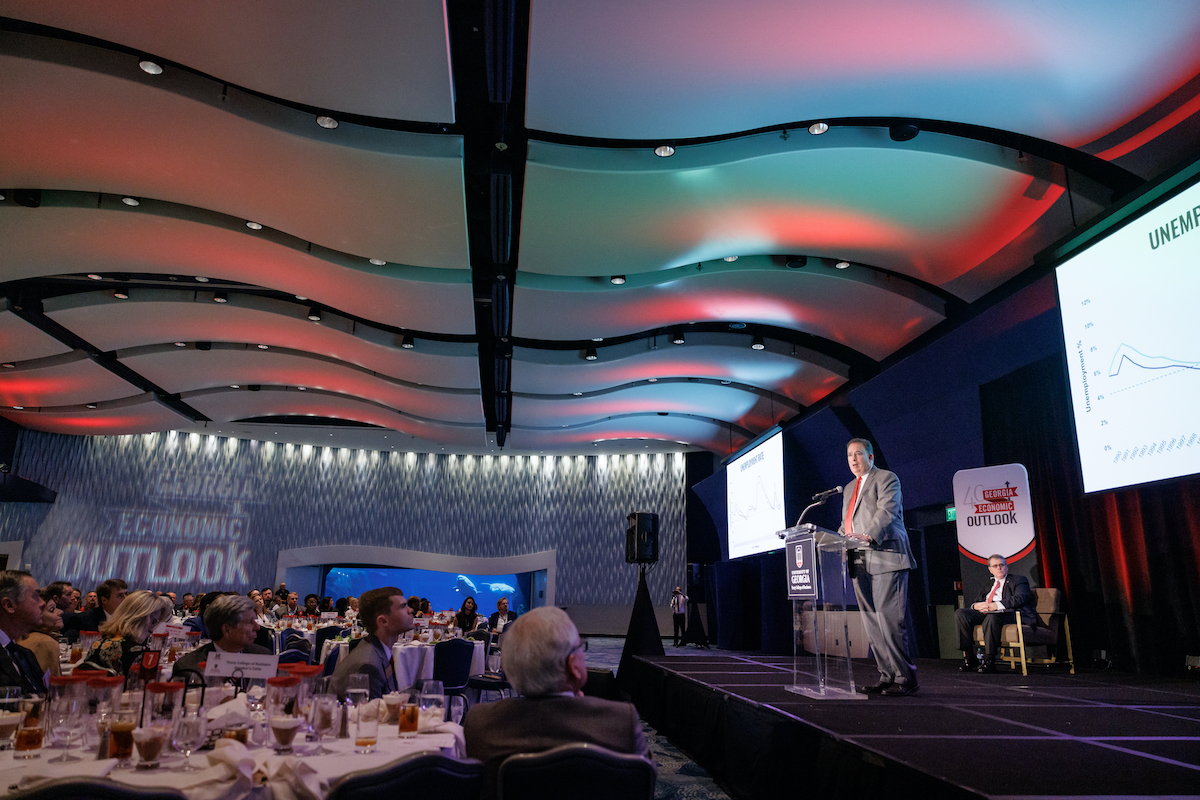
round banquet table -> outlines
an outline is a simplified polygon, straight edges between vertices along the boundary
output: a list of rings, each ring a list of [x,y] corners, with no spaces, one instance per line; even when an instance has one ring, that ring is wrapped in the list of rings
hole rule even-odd
[[[396,644],[392,649],[398,687],[409,688],[419,680],[433,678],[434,644],[410,643],[404,642]],[[471,662],[470,675],[481,675],[484,671],[486,655],[486,642],[474,641],[474,649]],[[323,664],[334,645],[340,649],[338,657],[339,661],[345,658],[348,652],[349,642],[344,640],[340,641],[328,640],[323,646],[320,660]]]

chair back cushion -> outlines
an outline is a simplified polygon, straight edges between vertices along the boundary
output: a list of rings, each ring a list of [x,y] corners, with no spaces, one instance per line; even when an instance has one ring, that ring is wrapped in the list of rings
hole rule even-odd
[[[433,679],[442,681],[444,689],[461,688],[466,686],[469,678],[471,662],[474,651],[474,642],[463,639],[451,639],[439,642],[434,647],[434,656]]]
[[[498,782],[499,800],[556,800],[567,797],[577,800],[649,800],[653,799],[656,776],[654,765],[643,756],[615,752],[593,744],[567,744],[536,754],[527,753],[511,756],[500,765]]]
[[[484,774],[482,762],[471,759],[460,760],[439,754],[426,754],[414,755],[383,767],[347,774],[337,781],[327,796],[327,800],[396,800],[400,798],[426,798],[430,800],[478,800],[482,789]]]

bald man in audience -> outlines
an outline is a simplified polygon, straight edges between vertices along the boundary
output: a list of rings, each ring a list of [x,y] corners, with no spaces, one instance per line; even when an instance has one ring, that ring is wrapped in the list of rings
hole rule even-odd
[[[504,759],[516,753],[540,752],[567,743],[592,743],[617,752],[648,756],[648,747],[637,712],[631,704],[583,696],[582,689],[588,677],[582,641],[575,626],[565,612],[555,607],[541,607],[524,614],[505,629],[502,661],[506,676],[521,697],[474,705],[463,720],[467,756],[484,761],[488,775],[483,797],[494,797],[499,766]]]

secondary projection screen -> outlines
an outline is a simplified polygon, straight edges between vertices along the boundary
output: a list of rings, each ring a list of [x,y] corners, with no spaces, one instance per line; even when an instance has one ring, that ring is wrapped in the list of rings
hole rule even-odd
[[[729,559],[783,548],[783,543],[776,532],[786,527],[783,484],[783,432],[779,432],[731,462],[726,466]]]
[[[1200,187],[1198,183],[1151,209],[1057,267],[1057,279],[1078,448],[1085,492],[1096,492],[1200,472],[1200,335],[1197,331],[1200,291]]]

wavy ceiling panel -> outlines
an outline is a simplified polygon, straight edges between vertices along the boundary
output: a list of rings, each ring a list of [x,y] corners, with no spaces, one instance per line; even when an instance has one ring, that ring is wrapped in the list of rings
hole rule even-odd
[[[681,414],[698,416],[737,423],[749,416],[772,417],[772,407],[780,414],[793,415],[797,409],[789,404],[773,404],[771,399],[732,386],[678,383],[641,383],[614,391],[574,398],[568,400],[519,396],[513,400],[513,425],[524,427],[547,427],[590,423],[609,417],[637,414]]]
[[[513,391],[526,394],[561,395],[602,391],[634,382],[700,379],[731,382],[774,392],[803,405],[811,405],[845,382],[847,375],[845,367],[798,347],[798,356],[790,356],[786,345],[772,342],[765,350],[757,351],[748,348],[748,337],[740,336],[741,344],[704,344],[721,339],[728,341],[734,337],[715,334],[692,334],[682,346],[663,343],[652,351],[643,340],[614,347],[597,346],[598,360],[585,362],[579,351],[536,351],[525,348],[514,349],[512,373]]]
[[[473,334],[474,324],[469,271],[378,268],[364,262],[359,270],[324,260],[262,238],[240,224],[236,230],[132,210],[114,201],[108,204],[123,210],[47,207],[32,209],[9,205],[0,206],[0,279],[13,280],[66,273],[192,275],[244,283],[305,297],[334,309],[391,326],[438,333]]]
[[[222,107],[214,87],[211,102],[202,102],[153,86],[129,56],[128,78],[0,54],[0,106],[23,110],[0,129],[0,185],[117,193],[168,201],[250,220],[351,255],[428,267],[463,268],[467,263],[461,148],[459,137],[362,130],[346,123],[331,132],[318,127],[308,113],[278,111],[280,125],[272,128],[226,109],[238,100],[232,94]]]
[[[307,306],[259,297],[234,295],[224,304],[215,304],[206,296],[194,300],[188,292],[133,292],[124,302],[102,292],[67,296],[46,304],[47,316],[104,351],[164,343],[205,341],[238,343],[315,354],[415,383],[462,389],[479,389],[479,372],[476,345],[469,343],[445,343],[422,339],[412,350],[400,348],[400,334],[368,329],[326,312],[320,323],[307,319]],[[131,313],[139,318],[136,326],[118,324]]]
[[[751,439],[748,433],[711,420],[677,416],[659,417],[655,415],[642,415],[602,421],[592,424],[568,428],[532,429],[514,426],[509,438],[513,449],[519,452],[563,452],[586,453],[591,451],[612,452],[611,443],[626,444],[630,453],[653,452],[662,448],[664,443],[673,442],[718,453],[729,453]]]
[[[598,337],[610,338],[659,327],[706,321],[749,322],[793,329],[853,347],[873,359],[881,359],[941,321],[944,316],[911,299],[870,284],[804,270],[786,270],[700,273],[693,277],[645,287],[613,286],[608,290],[570,295],[569,302],[558,293],[518,287],[514,299],[514,333],[519,337],[582,340]]]
[[[97,410],[60,408],[40,412],[3,410],[1,415],[29,429],[57,433],[79,435],[106,435],[129,434],[170,430],[190,422],[144,393],[123,402],[103,403]]]
[[[246,389],[250,385],[289,387],[305,386],[307,390],[316,390],[365,399],[403,413],[447,422],[482,423],[482,412],[478,393],[463,390],[442,392],[433,387],[405,386],[338,363],[300,354],[252,349],[232,350],[215,348],[210,351],[171,347],[130,354],[119,353],[122,362],[169,392],[180,393],[238,385],[237,393],[247,395],[262,394]],[[268,395],[274,399],[284,400],[285,393],[279,392]]]
[[[153,0],[118,0],[102,3],[34,3],[0,0],[0,15],[64,29],[129,47],[155,57],[171,61],[266,95],[319,108],[392,119],[453,122],[454,111],[445,8],[442,0],[357,0],[351,9],[318,0],[207,0],[201,3],[164,3]]]
[[[775,134],[679,149],[671,159],[657,159],[647,150],[601,150],[531,142],[524,196],[521,271],[570,276],[604,276],[655,271],[725,257],[791,253],[839,259],[885,268],[940,286],[960,277],[1046,215],[1062,194],[1062,188],[1028,175],[1015,150],[1007,162],[1001,148],[982,148],[996,163],[919,149],[933,144],[935,134],[924,134],[901,147],[889,140],[886,129],[836,129],[819,138],[800,133],[785,141]],[[966,148],[968,143],[941,136],[936,143]],[[995,286],[988,284],[962,288],[978,295]],[[974,155],[978,142],[963,152]]]
[[[0,311],[0,360],[9,363],[62,355],[70,352],[71,348],[41,331],[10,311]]]
[[[88,358],[81,351],[18,365],[13,369],[0,369],[0,406],[51,407],[74,405],[119,399],[142,393],[139,389]]]
[[[737,3],[709,0],[618,1],[560,0],[532,5],[526,123],[532,128],[584,136],[622,138],[678,138],[714,135],[800,120],[861,116],[892,116],[958,120],[1079,146],[1134,116],[1200,70],[1200,7],[1190,0],[1162,0],[1152,12],[1123,0],[1067,0],[1052,4],[1031,0],[989,0],[964,4],[955,0],[855,0],[818,4],[789,0]]]

